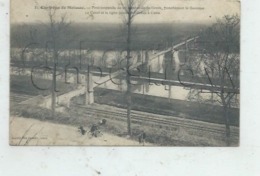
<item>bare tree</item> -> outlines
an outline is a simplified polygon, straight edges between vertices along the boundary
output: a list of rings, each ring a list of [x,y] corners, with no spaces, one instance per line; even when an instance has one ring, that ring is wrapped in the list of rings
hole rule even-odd
[[[201,77],[204,77],[207,82],[211,84],[212,88],[207,93],[211,93],[211,100],[217,103],[223,107],[223,116],[225,121],[226,131],[226,137],[227,145],[230,145],[230,116],[229,112],[231,107],[238,101],[237,95],[239,94],[239,78],[240,56],[239,44],[240,32],[240,19],[238,15],[231,16],[225,16],[221,19],[217,20],[218,21],[200,35],[200,41],[202,44],[203,51],[198,55],[197,53],[197,58],[193,56],[190,60],[192,69],[196,71]],[[205,97],[201,95],[206,93],[195,89],[192,89],[190,96],[192,98],[199,99],[205,101]]]
[[[67,17],[65,13],[59,16],[61,17],[57,17],[57,10],[55,9],[48,9],[48,20],[49,18],[47,29],[47,35],[49,38],[49,42],[51,43],[51,47],[50,47],[52,51],[53,63],[52,82],[52,115],[53,119],[55,117],[56,101],[56,91],[57,93],[56,85],[57,67],[58,63],[58,59],[61,52],[68,43],[64,40],[69,38],[67,34],[69,33],[68,29],[71,23],[67,21]]]
[[[126,23],[127,29],[127,34],[126,45],[127,57],[126,55],[127,63],[127,72],[126,76],[127,88],[126,94],[127,108],[127,121],[128,135],[131,136],[132,136],[131,124],[131,106],[132,102],[131,97],[131,93],[130,72],[130,66],[131,52],[132,24],[134,20],[135,17],[143,12],[143,7],[146,2],[146,0],[120,0],[120,4],[125,13],[123,16],[125,25]]]

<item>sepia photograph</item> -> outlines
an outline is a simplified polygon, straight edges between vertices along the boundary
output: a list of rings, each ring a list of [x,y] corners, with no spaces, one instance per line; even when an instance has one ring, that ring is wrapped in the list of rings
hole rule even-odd
[[[76,0],[72,1],[58,0],[10,0],[10,86],[9,145],[14,146],[125,146],[148,147],[162,146],[183,147],[239,147],[240,141],[240,2],[235,0],[91,0]]]

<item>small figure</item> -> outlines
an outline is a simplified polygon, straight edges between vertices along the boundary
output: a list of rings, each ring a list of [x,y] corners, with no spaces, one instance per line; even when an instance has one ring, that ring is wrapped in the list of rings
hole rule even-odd
[[[91,127],[90,131],[91,135],[97,137],[98,126],[95,124],[94,123]]]
[[[146,134],[143,130],[139,135],[139,143],[141,144],[142,143],[144,147],[146,136]]]
[[[83,127],[84,126],[80,126],[78,129],[81,134],[84,135],[85,135],[86,131]]]
[[[106,119],[103,119],[99,121],[99,125],[105,125],[106,123]]]

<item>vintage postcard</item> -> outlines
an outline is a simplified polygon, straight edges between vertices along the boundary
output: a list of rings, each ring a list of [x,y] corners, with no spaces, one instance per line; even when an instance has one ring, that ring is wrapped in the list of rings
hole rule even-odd
[[[240,118],[240,2],[236,0],[77,0],[70,1],[62,0],[11,0],[10,36],[10,119],[9,144],[16,146],[55,146],[59,145],[68,146],[200,146],[239,146]]]

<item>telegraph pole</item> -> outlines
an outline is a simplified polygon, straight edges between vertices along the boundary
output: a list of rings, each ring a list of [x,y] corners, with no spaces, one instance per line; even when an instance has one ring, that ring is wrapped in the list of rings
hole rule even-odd
[[[128,135],[131,136],[132,136],[131,123],[131,102],[132,104],[131,95],[131,91],[130,74],[129,76],[130,70],[129,71],[130,67],[131,51],[131,32],[132,14],[132,6],[130,5],[128,6],[127,27],[127,71],[126,75],[127,89],[126,95],[127,107],[127,123]]]

